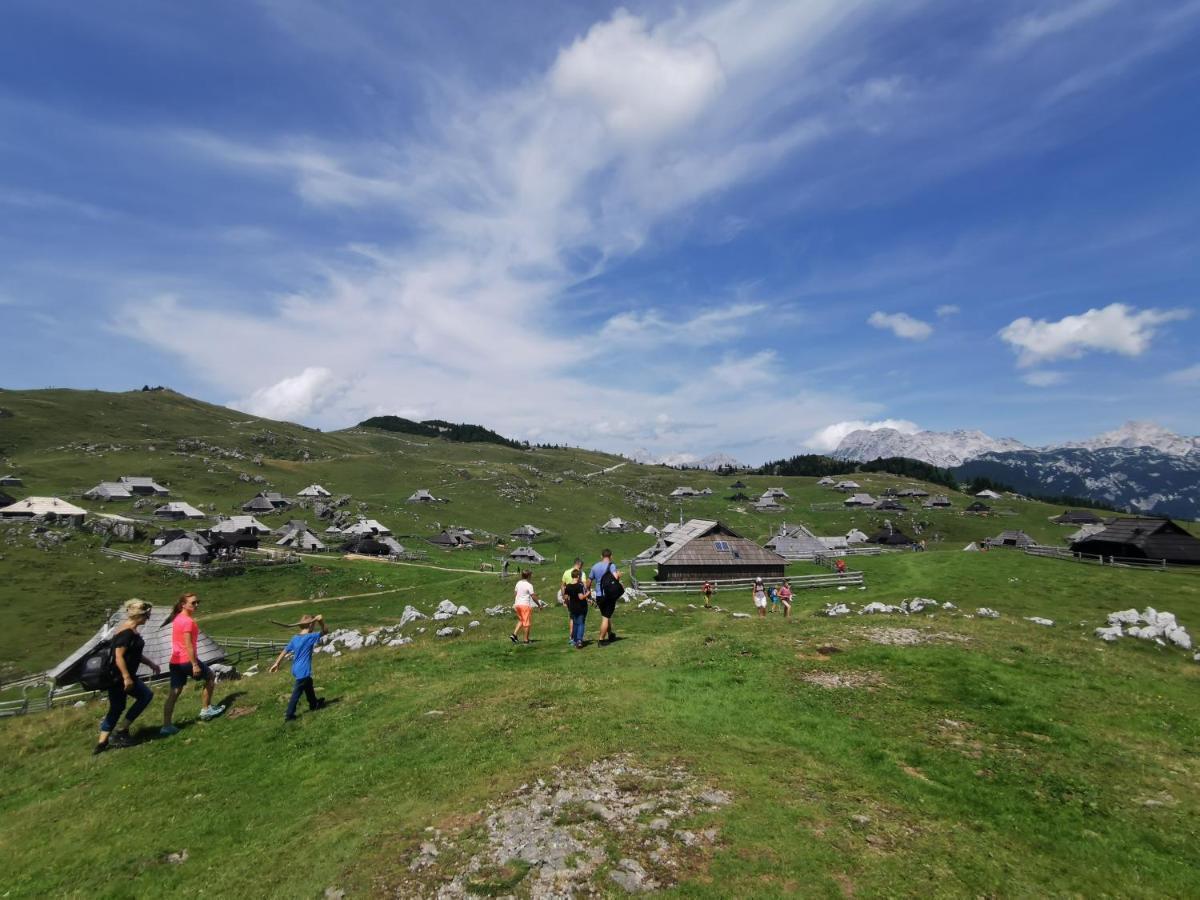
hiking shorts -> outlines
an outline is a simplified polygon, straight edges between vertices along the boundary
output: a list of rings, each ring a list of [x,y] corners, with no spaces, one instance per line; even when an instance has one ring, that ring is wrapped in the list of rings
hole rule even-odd
[[[200,675],[196,676],[192,675],[192,667],[191,663],[176,664],[172,663],[169,665],[170,677],[170,685],[172,689],[178,689],[184,687],[190,679],[207,682],[213,678],[211,670],[205,663],[200,663]]]
[[[604,618],[611,618],[615,610],[617,601],[612,599],[601,597],[596,600],[597,607]]]
[[[531,627],[532,621],[532,606],[519,605],[513,607],[521,627],[526,628]]]

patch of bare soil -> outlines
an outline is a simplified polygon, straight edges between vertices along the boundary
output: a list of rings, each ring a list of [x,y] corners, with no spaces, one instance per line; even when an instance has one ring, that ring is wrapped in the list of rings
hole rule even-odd
[[[879,673],[850,671],[851,672],[812,672],[801,676],[802,680],[811,684],[829,689],[842,688],[864,688],[871,689],[887,685]]]
[[[868,628],[861,632],[871,642],[883,645],[908,646],[946,641],[960,643],[966,643],[971,639],[964,635],[947,632],[929,632],[911,628],[889,627]]]
[[[717,828],[689,825],[689,820],[731,802],[725,792],[711,789],[682,768],[647,769],[623,754],[580,769],[555,769],[546,776],[522,787],[487,810],[480,825],[458,829],[429,828],[409,861],[403,883],[389,887],[397,897],[460,898],[487,896],[515,896],[537,898],[606,896],[621,891],[634,893],[666,889],[699,867],[718,838]]]

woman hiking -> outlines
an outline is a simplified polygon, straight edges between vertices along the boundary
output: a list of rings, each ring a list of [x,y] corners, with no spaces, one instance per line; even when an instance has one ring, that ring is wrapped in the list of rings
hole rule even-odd
[[[200,720],[206,721],[220,715],[224,710],[224,706],[212,706],[212,698],[216,679],[210,668],[200,661],[198,654],[199,628],[193,617],[200,603],[195,592],[182,595],[163,625],[172,624],[172,651],[169,662],[170,680],[170,691],[164,704],[164,723],[159,733],[163,735],[174,735],[180,730],[173,723],[174,707],[189,679],[203,681],[203,704],[199,716]]]
[[[540,607],[545,606],[538,598],[531,581],[532,577],[532,570],[526,569],[521,572],[521,577],[515,585],[513,609],[517,616],[517,624],[510,636],[510,640],[514,643],[522,643],[518,638],[519,633],[524,632],[523,644],[530,644],[530,635],[532,620],[532,612],[535,604]]]
[[[126,746],[130,743],[129,728],[152,700],[154,694],[148,686],[137,678],[137,671],[143,661],[157,675],[161,668],[151,660],[143,660],[144,640],[138,631],[149,619],[152,606],[147,602],[133,597],[124,604],[125,618],[111,639],[113,668],[108,689],[109,710],[101,722],[98,741],[93,751],[94,755],[104,752],[111,745]],[[121,715],[125,710],[130,697],[135,699],[121,723]]]

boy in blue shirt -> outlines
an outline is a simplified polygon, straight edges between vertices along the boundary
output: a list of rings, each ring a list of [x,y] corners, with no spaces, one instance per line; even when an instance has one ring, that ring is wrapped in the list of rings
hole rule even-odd
[[[285,715],[285,721],[291,721],[297,718],[296,710],[300,696],[304,694],[312,711],[324,708],[325,700],[316,696],[312,675],[312,657],[313,651],[327,633],[327,627],[322,615],[313,616],[305,614],[293,627],[299,627],[301,632],[293,637],[268,670],[272,673],[278,671],[279,666],[286,655],[293,654],[292,671],[295,682]],[[320,631],[313,630],[319,625]]]

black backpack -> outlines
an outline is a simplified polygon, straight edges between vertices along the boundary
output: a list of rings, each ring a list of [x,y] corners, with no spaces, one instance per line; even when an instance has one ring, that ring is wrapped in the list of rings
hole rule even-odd
[[[601,594],[604,599],[615,602],[624,594],[625,588],[616,577],[610,567],[603,575],[600,582]]]
[[[111,639],[106,639],[99,642],[84,659],[80,671],[80,685],[89,690],[105,690],[113,684],[114,654]]]

